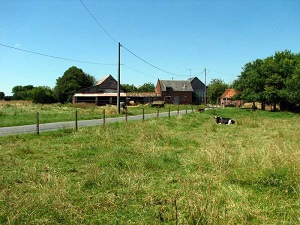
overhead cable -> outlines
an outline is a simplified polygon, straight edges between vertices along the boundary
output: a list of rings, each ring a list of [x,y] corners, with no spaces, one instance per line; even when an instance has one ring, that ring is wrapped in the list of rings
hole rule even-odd
[[[225,75],[229,76],[233,76],[231,77],[235,76],[235,77],[238,75],[234,75],[226,73],[216,71],[212,70],[207,71],[210,72],[212,72]]]
[[[137,58],[144,62],[145,63],[158,70],[171,75],[183,77],[188,77],[188,75],[181,75],[169,72],[158,67],[154,65],[143,59],[134,53],[123,45],[120,46],[122,47]]]
[[[140,71],[128,66],[129,65],[124,64],[120,64],[123,66],[129,69],[144,75],[150,77],[158,79],[160,78],[156,77],[152,76]]]
[[[110,35],[98,21],[93,15],[87,7],[83,2],[84,1],[80,0],[81,3],[90,15],[98,25],[110,38],[112,40],[117,43],[118,43],[118,41]]]
[[[28,53],[39,55],[41,56],[53,58],[61,60],[77,62],[82,63],[88,64],[103,65],[118,65],[116,64],[109,64],[94,62],[84,61],[73,59],[60,57],[46,54],[32,51],[19,48],[6,45],[0,43],[0,46],[16,50],[21,51]]]
[[[158,67],[150,63],[139,56],[131,51],[123,45],[121,45],[122,47],[134,56],[142,61],[147,64],[156,69],[165,73],[170,74],[176,76],[184,77],[188,77],[188,75],[181,75],[169,72]],[[83,2],[82,0],[80,0],[80,1],[84,7],[90,15],[102,30],[111,38],[114,42],[119,43],[117,40],[110,35],[98,21],[95,17]]]

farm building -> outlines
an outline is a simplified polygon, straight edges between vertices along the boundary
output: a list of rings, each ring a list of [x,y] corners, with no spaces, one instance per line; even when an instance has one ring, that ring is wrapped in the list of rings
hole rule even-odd
[[[193,96],[193,89],[189,80],[158,80],[157,82],[156,89],[156,93],[161,95],[161,100],[165,102],[165,103],[174,104],[192,104]]]
[[[207,88],[205,88],[205,84],[196,77],[195,77],[187,79],[190,81],[190,82],[193,89],[193,103],[196,104],[201,104],[205,103],[205,99],[207,96],[206,92]]]
[[[230,89],[226,89],[225,91],[220,98],[220,102],[223,107],[231,106],[235,106],[239,107],[242,104],[240,100],[234,100],[232,99],[234,95],[238,94],[237,93],[234,88],[233,90],[232,88]]]
[[[117,82],[110,74],[97,83],[96,85],[89,87],[76,91],[73,97],[73,103],[81,103],[79,102],[92,103],[98,105],[104,105],[108,104],[115,105],[117,104]],[[160,96],[154,92],[138,93],[125,93],[124,88],[120,84],[120,101],[125,102],[132,101],[142,103],[148,103],[154,100],[159,100]]]
[[[205,98],[205,85],[196,77],[185,80],[158,80],[156,87],[155,92],[142,92],[144,93],[137,92],[131,93],[125,92],[124,88],[120,84],[120,102],[126,102],[133,101],[136,103],[142,103],[142,104],[160,100],[168,104],[200,104],[204,102]],[[96,85],[89,87],[76,91],[73,97],[73,103],[81,103],[79,102],[92,103],[98,105],[104,105],[108,104],[115,105],[117,104],[117,81],[111,76],[113,75],[108,75],[97,83]]]

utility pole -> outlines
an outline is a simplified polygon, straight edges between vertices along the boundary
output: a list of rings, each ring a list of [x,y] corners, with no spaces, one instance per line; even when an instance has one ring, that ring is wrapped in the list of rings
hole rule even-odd
[[[117,89],[117,109],[119,115],[120,113],[120,48],[121,46],[119,41],[118,46],[118,74]]]
[[[206,67],[205,69],[205,93],[204,98],[205,96],[205,102],[204,100],[206,106],[207,102],[207,92],[206,79]]]

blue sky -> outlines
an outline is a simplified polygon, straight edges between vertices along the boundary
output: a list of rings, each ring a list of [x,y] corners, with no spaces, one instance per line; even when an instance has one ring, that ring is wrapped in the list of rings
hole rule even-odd
[[[234,81],[241,72],[244,65],[258,58],[264,58],[272,55],[277,51],[290,50],[295,53],[300,53],[300,0],[230,0],[202,0],[81,0],[100,24],[98,25],[79,0],[16,0],[12,1],[0,0],[0,91],[4,91],[6,95],[10,95],[13,87],[17,85],[29,85],[54,87],[57,79],[71,66],[76,66],[99,80],[110,73],[117,79],[118,42],[144,60],[161,69],[161,71],[145,63],[122,47],[121,52],[121,83],[140,85],[149,82],[156,84],[157,79],[173,79],[184,80],[195,75],[204,82],[204,69],[207,68],[207,85],[213,79],[221,79],[228,83]],[[58,57],[96,63],[92,64],[63,60],[32,54],[4,46],[9,46],[25,50]]]

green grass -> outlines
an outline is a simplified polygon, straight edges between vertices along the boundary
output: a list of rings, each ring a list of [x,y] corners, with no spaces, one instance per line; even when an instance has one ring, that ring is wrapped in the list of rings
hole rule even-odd
[[[0,224],[221,224],[300,224],[300,154],[300,126],[299,115],[279,112],[274,113],[259,111],[232,109],[220,109],[168,118],[110,124],[103,126],[81,128],[78,132],[68,129],[52,132],[46,132],[39,135],[32,134],[4,137],[0,137]],[[213,120],[212,115],[229,116],[236,120],[237,124],[229,126],[216,124]]]
[[[107,106],[101,107],[93,105],[87,104],[70,104],[62,105],[64,104],[42,105],[38,104],[22,103],[5,102],[5,105],[2,100],[2,104],[0,101],[0,127],[6,127],[24,125],[35,124],[37,120],[37,113],[39,113],[40,123],[62,122],[65,121],[75,121],[75,112],[77,109],[78,115],[78,120],[100,119],[103,118],[103,110],[105,110],[105,117],[111,117],[124,116],[125,112],[122,108],[121,113],[117,115],[117,110],[116,106]],[[140,105],[138,106],[128,107],[128,115],[135,115],[142,114],[143,108],[145,114],[156,113],[157,109],[156,108],[152,108],[148,105]],[[167,106],[158,110],[161,112],[167,112],[169,109],[173,111],[178,109],[178,106],[174,105],[165,105]],[[181,105],[179,110],[185,110],[187,106],[188,109],[192,109],[192,106],[188,106]],[[197,106],[193,106],[194,108]]]

